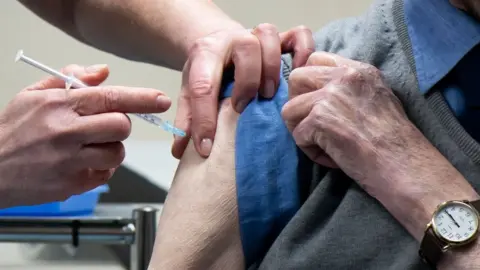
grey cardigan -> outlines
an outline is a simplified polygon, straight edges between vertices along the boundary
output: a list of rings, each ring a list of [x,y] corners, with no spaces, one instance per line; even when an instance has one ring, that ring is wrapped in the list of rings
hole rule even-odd
[[[287,225],[271,247],[264,259],[252,268],[267,269],[358,269],[393,270],[428,269],[421,262],[418,256],[418,243],[379,203],[364,192],[359,186],[340,171],[303,163],[305,179],[311,185],[307,197],[302,207]],[[329,51],[356,60],[372,64],[382,71],[388,83],[402,102],[410,119],[439,150],[470,182],[477,190],[480,186],[480,145],[466,133],[454,116],[440,93],[434,89],[426,96],[420,93],[416,79],[415,66],[410,43],[404,19],[403,0],[377,0],[364,15],[331,23],[315,34],[317,51]],[[286,79],[291,69],[291,57],[284,56],[285,67],[283,71]]]

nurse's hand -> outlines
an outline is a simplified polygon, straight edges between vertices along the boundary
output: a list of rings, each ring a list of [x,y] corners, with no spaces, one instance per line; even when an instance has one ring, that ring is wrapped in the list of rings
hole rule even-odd
[[[234,73],[235,83],[231,100],[233,107],[238,113],[242,112],[247,105],[256,95],[259,90],[261,96],[268,98],[274,97],[279,83],[282,53],[293,53],[293,68],[303,66],[315,48],[312,32],[308,28],[300,26],[279,34],[275,26],[268,24],[261,24],[251,31],[241,27],[219,31],[198,39],[190,50],[189,57],[184,67],[181,91],[176,115],[175,126],[187,131],[187,137],[176,137],[171,153],[177,158],[181,157],[191,136],[197,151],[202,157],[207,157],[210,153],[216,128],[218,109],[218,99],[223,73],[226,67],[234,65],[235,69]]]
[[[85,192],[105,183],[124,159],[125,153],[122,143],[130,134],[131,123],[125,113],[158,113],[166,111],[170,106],[171,102],[162,92],[152,89],[112,86],[96,86],[108,77],[108,68],[104,66],[85,68],[78,66],[69,66],[64,71],[70,73],[93,87],[78,89],[65,90],[63,81],[50,77],[23,90],[14,98],[0,114],[0,207],[8,207],[16,205],[28,205],[63,200],[73,195]]]

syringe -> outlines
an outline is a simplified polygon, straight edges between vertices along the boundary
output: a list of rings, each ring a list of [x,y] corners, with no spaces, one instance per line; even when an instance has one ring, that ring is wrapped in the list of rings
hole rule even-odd
[[[67,75],[62,73],[39,62],[29,57],[25,56],[22,50],[19,50],[15,58],[15,62],[21,61],[39,69],[51,75],[61,79],[65,82],[67,90],[72,87],[75,88],[84,88],[89,86],[84,83],[80,80],[74,77],[73,74]],[[165,130],[178,136],[182,137],[186,135],[184,131],[175,127],[170,123],[168,121],[164,121],[160,118],[154,115],[150,114],[134,114],[138,117]]]

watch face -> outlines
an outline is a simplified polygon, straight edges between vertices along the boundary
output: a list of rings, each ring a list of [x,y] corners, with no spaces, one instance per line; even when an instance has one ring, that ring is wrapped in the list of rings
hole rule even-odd
[[[462,202],[448,202],[437,210],[434,216],[433,223],[433,227],[436,234],[448,242],[460,243],[469,241],[476,235],[479,224],[477,211],[469,205]]]

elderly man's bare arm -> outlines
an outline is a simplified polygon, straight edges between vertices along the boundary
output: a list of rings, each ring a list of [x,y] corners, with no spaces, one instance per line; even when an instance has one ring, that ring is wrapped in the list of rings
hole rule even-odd
[[[230,104],[230,99],[224,99],[219,114],[217,130],[211,155],[208,159],[200,157],[191,143],[182,157],[162,212],[154,250],[149,270],[190,269],[244,269],[244,258],[240,239],[236,192],[235,165],[235,138],[238,115]]]

